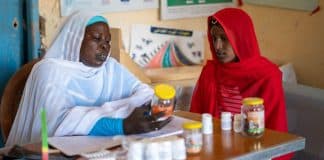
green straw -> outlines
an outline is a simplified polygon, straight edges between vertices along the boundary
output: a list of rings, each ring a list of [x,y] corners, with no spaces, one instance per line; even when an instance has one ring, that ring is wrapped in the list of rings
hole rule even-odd
[[[41,111],[41,128],[42,144],[42,160],[48,160],[48,138],[47,129],[46,116],[46,112],[44,108],[42,108]]]

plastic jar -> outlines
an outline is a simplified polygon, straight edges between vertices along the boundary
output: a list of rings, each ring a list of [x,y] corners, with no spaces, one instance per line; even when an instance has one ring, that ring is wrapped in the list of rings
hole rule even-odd
[[[203,123],[202,129],[202,133],[205,134],[212,134],[213,132],[213,120],[212,115],[208,113],[204,113],[203,115],[202,113],[202,125]]]
[[[154,93],[155,91],[154,98],[153,96],[151,107],[152,105],[151,112],[153,115],[158,113],[161,112],[165,112],[165,116],[160,118],[159,120],[164,120],[171,116],[172,116],[174,108],[174,99],[176,92],[173,86],[166,84],[159,84],[154,87]]]
[[[200,122],[185,122],[183,125],[184,133],[183,133],[185,141],[186,151],[189,154],[196,154],[200,152],[202,148],[203,141],[202,140],[202,131],[201,133],[202,123]]]
[[[256,137],[257,138],[262,136],[264,132],[265,127],[264,116],[265,118],[264,111],[264,107],[263,102],[265,101],[261,98],[255,97],[247,97],[249,98],[244,98],[242,103],[243,103],[242,109],[243,123],[243,132],[242,130],[243,135],[254,137]]]
[[[221,112],[221,126],[222,130],[231,130],[232,128],[232,116],[231,112]]]
[[[243,118],[242,114],[235,114],[233,120],[234,118],[233,125],[234,132],[238,133],[242,131],[243,127]]]

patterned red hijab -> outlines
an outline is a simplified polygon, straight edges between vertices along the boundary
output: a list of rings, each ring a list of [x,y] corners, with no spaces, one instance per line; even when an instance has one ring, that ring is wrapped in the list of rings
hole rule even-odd
[[[210,33],[210,26],[208,26],[208,38],[213,57],[213,60],[208,61],[203,69],[193,94],[190,111],[200,113],[210,113],[215,117],[219,118],[220,114],[220,108],[218,105],[218,101],[220,101],[218,89],[220,84],[228,86],[237,86],[242,97],[260,97],[264,98],[266,127],[282,131],[287,131],[287,127],[285,105],[281,77],[281,73],[277,66],[265,58],[261,56],[254,29],[251,18],[242,10],[234,8],[226,8],[216,13],[208,18],[208,23],[213,17],[222,26],[239,60],[239,62],[232,62],[223,64],[218,62]]]

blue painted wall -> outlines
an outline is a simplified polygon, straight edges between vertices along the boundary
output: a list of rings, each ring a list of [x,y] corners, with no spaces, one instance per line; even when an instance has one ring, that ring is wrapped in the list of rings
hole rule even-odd
[[[24,60],[24,49],[25,47],[24,40],[26,36],[24,34],[26,26],[23,25],[23,0],[1,0],[0,3],[0,56],[1,54],[0,63],[0,93],[1,97],[4,88],[8,80],[11,76],[22,64]]]
[[[8,80],[11,76],[22,64],[24,60],[24,50],[25,46],[24,42],[25,36],[24,31],[25,33],[23,22],[23,5],[24,5],[22,0],[1,0],[0,3],[0,62],[0,97]],[[0,137],[2,142],[2,136],[1,137]],[[4,145],[2,143],[0,145]]]
[[[38,0],[0,0],[0,98],[9,79],[22,65],[35,58],[39,56],[40,41],[39,24],[39,19]],[[3,146],[1,133],[0,135],[0,147]]]

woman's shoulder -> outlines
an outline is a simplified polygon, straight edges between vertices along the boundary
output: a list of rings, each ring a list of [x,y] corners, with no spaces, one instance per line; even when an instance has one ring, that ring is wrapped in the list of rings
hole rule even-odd
[[[42,74],[46,74],[51,72],[54,71],[60,71],[64,72],[64,70],[62,70],[62,66],[60,65],[56,62],[50,59],[43,59],[41,60],[34,65],[33,70],[35,72],[41,72]]]
[[[105,65],[107,69],[108,68],[110,71],[111,69],[115,70],[119,70],[124,68],[124,66],[118,62],[115,58],[111,57],[109,57],[109,59],[106,63]]]
[[[208,75],[215,72],[216,68],[216,65],[214,61],[212,60],[208,60],[206,64],[203,66],[201,74],[202,73],[203,74],[207,74]]]
[[[31,73],[34,79],[41,80],[44,82],[51,81],[52,83],[60,81],[66,81],[68,78],[69,80],[69,75],[72,75],[67,72],[69,72],[66,66],[50,59],[42,59],[42,60],[36,63],[33,68]]]
[[[115,58],[111,57],[110,56],[106,64],[107,65],[120,65],[120,64]]]

